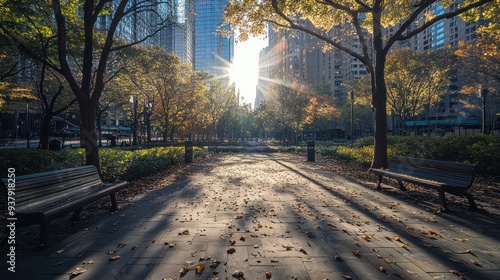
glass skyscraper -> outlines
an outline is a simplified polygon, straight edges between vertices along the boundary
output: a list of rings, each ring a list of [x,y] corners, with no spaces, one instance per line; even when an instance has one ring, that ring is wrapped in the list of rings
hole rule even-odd
[[[227,26],[222,26],[223,21],[224,9],[229,0],[194,0],[195,18],[195,44],[194,46],[195,52],[194,62],[195,70],[202,71],[207,71],[216,77],[229,81],[229,68],[234,56],[234,36],[228,37],[223,36],[219,31],[222,28],[227,29]]]

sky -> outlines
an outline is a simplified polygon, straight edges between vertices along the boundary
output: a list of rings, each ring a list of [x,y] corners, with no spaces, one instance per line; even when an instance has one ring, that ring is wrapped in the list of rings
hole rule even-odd
[[[254,107],[256,92],[256,86],[258,78],[258,70],[259,54],[260,50],[268,45],[267,37],[255,37],[243,42],[238,42],[235,47],[235,53],[231,73],[231,78],[236,84],[236,89],[240,91],[240,95],[243,99],[240,98],[240,104],[249,103]]]

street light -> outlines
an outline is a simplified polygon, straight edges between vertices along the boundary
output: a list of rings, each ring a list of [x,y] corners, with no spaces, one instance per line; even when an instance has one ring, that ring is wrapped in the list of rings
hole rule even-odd
[[[486,87],[482,87],[480,91],[480,95],[482,98],[482,133],[485,134],[487,133],[486,116],[486,99],[488,94],[488,90]]]
[[[25,97],[24,100],[26,103],[26,129],[25,129],[27,137],[27,147],[29,150],[30,146],[30,137],[29,114],[29,104],[31,100],[31,99]]]
[[[147,141],[148,143],[151,142],[151,135],[150,118],[152,106],[153,105],[151,102],[147,102],[147,99],[144,99],[144,114],[146,125],[146,129]]]
[[[351,125],[350,129],[351,141],[351,149],[353,146],[353,120],[354,102],[354,92],[352,91],[350,92],[351,104],[351,110],[350,115]]]
[[[132,144],[135,145],[137,145],[137,110],[138,104],[137,95],[131,95],[129,100],[133,105],[134,113],[133,118],[133,140]]]

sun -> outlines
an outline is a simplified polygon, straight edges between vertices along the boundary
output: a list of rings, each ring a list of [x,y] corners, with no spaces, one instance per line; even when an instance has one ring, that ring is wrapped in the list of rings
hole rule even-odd
[[[241,100],[240,103],[247,103],[253,104],[255,99],[257,80],[258,82],[259,56],[259,51],[267,45],[267,40],[261,37],[257,38],[252,38],[247,41],[237,43],[235,50],[235,55],[230,68],[230,80],[235,83],[237,91],[239,91]]]

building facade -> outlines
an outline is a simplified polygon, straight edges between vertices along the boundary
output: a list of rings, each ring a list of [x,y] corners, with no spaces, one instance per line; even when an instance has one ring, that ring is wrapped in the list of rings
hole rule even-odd
[[[221,26],[223,23],[224,9],[229,0],[193,0],[195,14],[194,21],[194,69],[198,71],[206,71],[218,78],[229,81],[229,68],[234,56],[234,36],[226,37],[220,32],[222,28],[228,31],[228,26]]]

